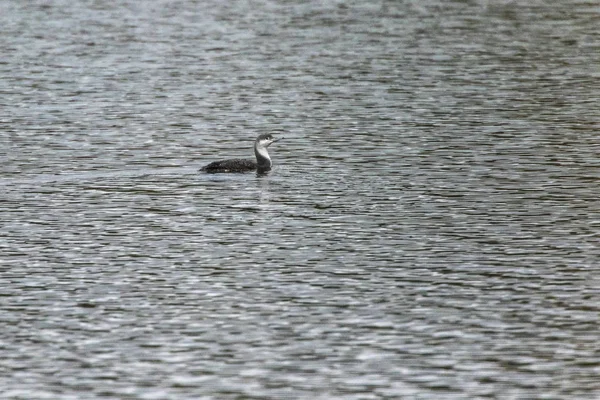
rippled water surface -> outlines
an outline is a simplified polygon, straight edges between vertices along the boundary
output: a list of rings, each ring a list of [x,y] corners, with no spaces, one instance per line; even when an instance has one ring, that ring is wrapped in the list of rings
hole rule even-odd
[[[600,397],[600,201],[600,111],[600,7],[596,1],[215,1],[89,1],[0,1],[0,398],[5,399],[366,399],[499,398],[591,399]],[[263,131],[285,138],[271,147],[275,168],[268,174],[198,174],[198,167],[222,157],[252,157],[252,140]]]

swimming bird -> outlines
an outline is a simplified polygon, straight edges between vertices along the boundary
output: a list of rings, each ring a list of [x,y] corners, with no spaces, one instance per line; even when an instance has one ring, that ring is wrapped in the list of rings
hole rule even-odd
[[[272,144],[282,139],[280,138],[276,139],[270,134],[261,134],[256,139],[254,143],[254,151],[256,158],[256,162],[249,159],[234,159],[215,161],[201,168],[200,171],[208,173],[239,173],[253,171],[255,170],[259,173],[263,173],[269,171],[272,166],[272,162],[267,150],[267,148]]]

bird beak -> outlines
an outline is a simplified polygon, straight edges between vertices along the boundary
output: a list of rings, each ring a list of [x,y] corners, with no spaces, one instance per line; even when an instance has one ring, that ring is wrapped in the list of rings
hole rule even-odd
[[[282,137],[280,138],[276,138],[275,140],[275,137],[272,141],[273,143],[281,140],[282,139],[284,138]]]

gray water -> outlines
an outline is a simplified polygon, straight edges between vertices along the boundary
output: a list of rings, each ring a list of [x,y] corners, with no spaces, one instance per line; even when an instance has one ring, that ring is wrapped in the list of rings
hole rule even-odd
[[[600,397],[600,173],[600,111],[600,7],[596,1],[230,1],[40,1],[0,1],[0,399],[591,399]],[[252,157],[252,140],[263,131],[285,138],[270,148],[275,168],[268,174],[198,174],[198,168],[219,158]]]

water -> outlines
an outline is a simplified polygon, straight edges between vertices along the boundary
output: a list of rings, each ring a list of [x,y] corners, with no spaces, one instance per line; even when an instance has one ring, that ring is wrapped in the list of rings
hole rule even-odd
[[[547,398],[580,399],[600,397],[599,311],[600,207],[598,115],[600,47],[597,25],[600,9],[593,1],[311,2],[165,2],[0,2],[0,160],[0,298],[0,396],[4,399],[248,399]],[[198,174],[198,167],[223,157],[251,157],[253,138],[262,131],[286,138],[270,147],[275,167],[268,176]]]

